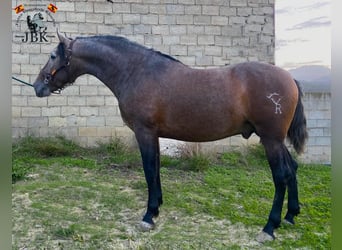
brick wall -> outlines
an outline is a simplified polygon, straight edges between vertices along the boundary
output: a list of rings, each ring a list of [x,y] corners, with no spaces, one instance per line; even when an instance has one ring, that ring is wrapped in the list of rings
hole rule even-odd
[[[103,34],[120,35],[173,56],[177,58],[186,64],[197,67],[209,67],[236,63],[251,60],[274,63],[274,0],[138,0],[116,1],[110,2],[97,0],[79,1],[52,1],[58,7],[58,11],[49,18],[43,10],[51,1],[40,1],[16,0],[12,2],[13,8],[19,4],[25,5],[26,13],[12,14],[13,32],[12,66],[14,75],[24,80],[33,82],[41,67],[46,63],[49,53],[57,44],[57,38],[52,38],[47,42],[31,42],[25,43],[16,36],[28,30],[26,19],[27,14],[32,16],[39,10],[28,12],[33,8],[41,8],[40,12],[46,16],[49,35],[54,35],[57,27],[71,37]],[[98,141],[105,141],[114,136],[125,137],[128,141],[133,138],[131,132],[124,124],[120,116],[117,101],[111,92],[100,82],[92,76],[81,76],[74,85],[64,90],[61,95],[54,95],[47,98],[37,98],[32,88],[13,81],[13,93],[12,97],[13,115],[13,137],[17,138],[29,135],[44,137],[59,135],[63,135],[85,145],[92,146]]]

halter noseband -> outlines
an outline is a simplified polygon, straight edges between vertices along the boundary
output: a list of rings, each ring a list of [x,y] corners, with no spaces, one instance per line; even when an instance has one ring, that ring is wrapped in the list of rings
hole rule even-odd
[[[67,57],[65,59],[65,64],[56,69],[54,67],[51,72],[52,73],[48,73],[45,78],[44,80],[44,84],[49,85],[50,81],[53,81],[56,74],[60,71],[64,69],[67,69],[68,71],[70,64],[70,60],[72,56],[72,48],[75,41],[76,40],[72,40],[70,43],[70,47],[67,49],[68,53]],[[73,84],[73,82],[68,82],[68,83],[54,91],[51,92],[55,94],[60,94],[61,92],[64,88]]]

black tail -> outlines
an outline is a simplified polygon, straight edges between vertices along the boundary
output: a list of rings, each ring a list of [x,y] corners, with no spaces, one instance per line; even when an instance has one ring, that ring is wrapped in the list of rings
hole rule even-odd
[[[304,147],[308,136],[306,124],[306,120],[304,112],[304,108],[302,103],[302,99],[303,93],[300,86],[298,81],[294,79],[298,89],[298,100],[294,116],[287,134],[289,140],[298,154],[302,153],[304,151]]]

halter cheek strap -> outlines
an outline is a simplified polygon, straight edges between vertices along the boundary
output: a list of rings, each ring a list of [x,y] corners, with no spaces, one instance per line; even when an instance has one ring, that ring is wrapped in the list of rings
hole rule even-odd
[[[45,79],[44,82],[47,86],[52,79],[53,79],[58,72],[65,68],[68,68],[69,64],[70,66],[70,61],[72,54],[72,48],[75,41],[76,40],[72,40],[70,44],[70,48],[66,49],[70,52],[69,53],[66,58],[66,63],[57,69],[52,69],[51,73],[47,74]],[[61,88],[60,88],[57,90],[52,93],[57,93],[59,94],[64,87],[67,87],[65,86]]]

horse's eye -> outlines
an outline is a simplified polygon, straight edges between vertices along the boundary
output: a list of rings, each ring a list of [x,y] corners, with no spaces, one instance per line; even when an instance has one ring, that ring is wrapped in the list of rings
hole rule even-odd
[[[51,53],[50,58],[52,59],[56,59],[56,54],[55,53]]]

